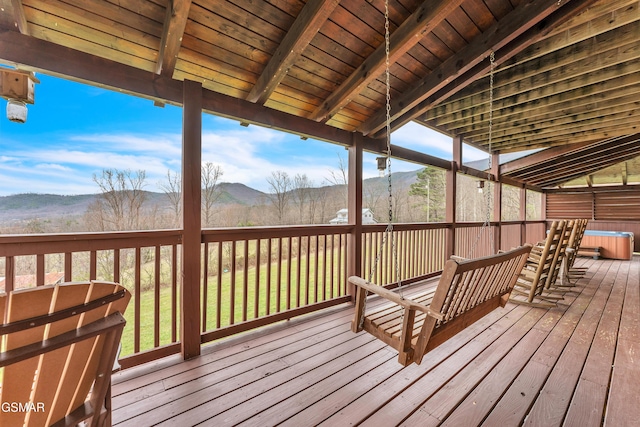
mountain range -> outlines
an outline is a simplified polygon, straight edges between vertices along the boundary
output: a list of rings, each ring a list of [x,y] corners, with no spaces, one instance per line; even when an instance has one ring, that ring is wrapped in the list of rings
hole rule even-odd
[[[24,193],[6,196],[0,196],[0,226],[9,226],[36,218],[40,219],[65,218],[79,217],[84,214],[89,206],[96,201],[100,194],[67,195]],[[217,203],[222,204],[237,204],[251,206],[265,203],[268,194],[239,183],[219,183],[221,195]],[[417,170],[408,172],[397,172],[392,174],[392,185],[408,188],[410,184],[416,181]],[[166,194],[159,192],[146,192],[147,200],[149,204],[162,207],[168,205]],[[388,177],[376,177],[367,179],[363,183],[365,188],[387,189]],[[328,186],[329,190],[337,189],[338,185]]]

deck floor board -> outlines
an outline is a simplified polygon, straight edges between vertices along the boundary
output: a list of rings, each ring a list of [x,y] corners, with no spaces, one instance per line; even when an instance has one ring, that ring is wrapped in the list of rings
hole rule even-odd
[[[123,371],[113,376],[113,422],[115,426],[177,425],[183,427],[197,424],[214,426],[399,425],[546,425],[616,426],[640,419],[640,408],[635,402],[640,390],[640,368],[634,355],[640,353],[640,258],[629,261],[578,259],[577,266],[589,267],[586,275],[568,292],[558,306],[549,310],[510,304],[494,311],[429,353],[421,364],[404,368],[396,362],[397,353],[365,333],[353,334],[350,330],[352,307],[345,305],[289,321],[204,347],[202,356],[186,362],[175,356]],[[378,302],[374,299],[370,303],[373,308]]]

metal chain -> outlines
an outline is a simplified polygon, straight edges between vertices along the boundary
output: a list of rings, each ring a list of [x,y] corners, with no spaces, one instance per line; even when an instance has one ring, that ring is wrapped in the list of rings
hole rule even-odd
[[[495,249],[494,242],[494,234],[491,229],[491,211],[493,195],[493,191],[490,192],[489,185],[487,185],[485,197],[486,199],[486,211],[485,220],[475,240],[470,249],[468,258],[472,258],[476,248],[484,231],[488,229],[489,235],[489,242],[492,253]],[[493,122],[494,87],[495,55],[493,51],[490,54],[489,93],[489,120],[488,143],[489,157],[488,166],[489,172],[492,168],[492,144]],[[487,174],[490,177],[491,172]]]
[[[391,236],[392,254],[395,266],[396,277],[398,284],[399,295],[403,300],[402,288],[396,244],[396,240],[393,231],[393,201],[391,167],[391,107],[390,84],[390,37],[389,14],[389,7],[388,0],[385,0],[384,26],[385,34],[385,85],[386,91],[385,95],[386,129],[386,142],[388,178],[388,200],[389,204],[388,221],[375,261],[371,268],[368,281],[372,282],[382,255],[383,249],[386,245],[388,237]],[[364,321],[364,315],[360,320],[360,329]],[[365,295],[363,313],[366,309],[366,297]]]

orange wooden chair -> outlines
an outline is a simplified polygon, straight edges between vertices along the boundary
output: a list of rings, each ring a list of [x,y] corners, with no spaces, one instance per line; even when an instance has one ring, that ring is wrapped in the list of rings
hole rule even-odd
[[[0,426],[72,426],[86,420],[87,425],[96,426],[111,425],[111,412],[110,395],[111,375],[125,321],[122,315],[132,295],[119,284],[93,281],[84,283],[73,283],[32,288],[0,295],[0,315],[3,320],[0,330],[2,337],[2,351],[0,355],[1,381],[0,400],[4,406],[0,413]]]

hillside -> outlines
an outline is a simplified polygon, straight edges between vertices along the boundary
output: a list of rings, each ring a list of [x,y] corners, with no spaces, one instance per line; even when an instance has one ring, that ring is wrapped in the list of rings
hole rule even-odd
[[[75,220],[83,216],[89,206],[98,198],[100,194],[66,195],[25,193],[7,196],[0,196],[0,228],[10,228],[32,220],[47,221],[62,220],[66,221]],[[239,183],[220,183],[219,187],[222,193],[216,204],[225,205],[243,205],[249,207],[265,203],[267,194]],[[158,192],[146,192],[147,200],[147,206],[155,206],[161,211],[169,208],[169,203],[166,194]],[[398,172],[393,174],[393,185],[399,188],[406,188],[416,180],[416,171],[410,172]],[[386,192],[388,177],[375,177],[363,181],[365,191]],[[322,187],[323,191],[339,191],[339,186]],[[320,191],[321,189],[315,189],[311,191]]]

